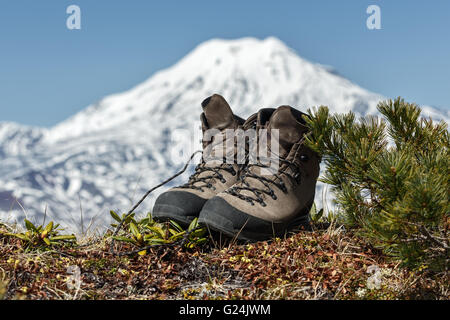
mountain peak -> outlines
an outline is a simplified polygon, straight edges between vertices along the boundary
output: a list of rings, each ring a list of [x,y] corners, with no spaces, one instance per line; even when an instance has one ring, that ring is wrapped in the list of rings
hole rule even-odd
[[[219,47],[223,50],[223,47],[234,47],[249,48],[252,50],[257,50],[260,48],[266,48],[270,47],[275,48],[282,50],[290,50],[286,45],[286,44],[276,37],[271,36],[264,39],[260,39],[253,37],[246,37],[235,39],[214,38],[206,41],[198,45],[193,51],[194,53],[197,49],[200,50],[210,50],[215,47]]]

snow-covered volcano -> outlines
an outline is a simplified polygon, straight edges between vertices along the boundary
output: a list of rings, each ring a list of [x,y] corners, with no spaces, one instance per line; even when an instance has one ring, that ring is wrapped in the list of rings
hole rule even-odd
[[[182,166],[181,159],[188,160],[189,152],[200,146],[195,135],[199,130],[200,102],[215,92],[226,98],[237,115],[247,117],[262,107],[275,107],[282,104],[289,104],[303,111],[312,106],[327,105],[334,112],[345,112],[351,110],[360,115],[376,114],[376,104],[385,97],[366,90],[341,77],[329,68],[303,59],[278,39],[271,37],[263,40],[248,38],[233,40],[211,40],[201,44],[172,67],[158,72],[144,82],[125,92],[106,97],[51,129],[32,128],[10,123],[0,123],[0,220],[20,220],[26,215],[37,222],[41,222],[46,211],[47,219],[54,219],[70,227],[87,230],[88,224],[102,226],[110,222],[108,210],[113,209],[124,212],[149,188],[172,175]],[[424,112],[434,117],[448,120],[449,114],[426,106]],[[143,213],[151,209],[154,197],[166,189],[168,185],[159,190],[140,207]],[[179,146],[192,146],[182,156],[174,157],[173,148],[174,142]],[[186,173],[171,184],[178,183],[188,177]],[[321,199],[321,192],[317,192],[317,201]]]

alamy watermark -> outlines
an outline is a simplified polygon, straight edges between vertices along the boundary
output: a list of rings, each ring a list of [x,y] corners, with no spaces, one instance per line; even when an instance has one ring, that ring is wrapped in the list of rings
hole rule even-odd
[[[265,129],[254,130],[256,129],[226,129],[224,130],[212,129],[205,130],[202,135],[198,130],[194,133],[186,129],[176,129],[171,132],[171,137],[169,154],[171,162],[175,165],[179,165],[185,162],[195,150],[197,150],[200,142],[203,149],[203,161],[208,164],[213,166],[217,166],[224,163],[231,164],[258,164],[261,168],[261,175],[270,175],[276,173],[279,168],[279,129],[273,129],[269,130]]]
[[[74,291],[78,292],[81,286],[81,271],[79,267],[75,265],[72,265],[67,267],[66,273],[69,274],[66,281],[67,288],[70,290],[74,290]]]
[[[379,6],[377,5],[371,5],[367,7],[366,12],[366,13],[370,15],[367,19],[366,21],[366,25],[369,30],[377,30],[381,29],[381,10]]]
[[[71,5],[67,7],[66,12],[69,15],[66,20],[66,27],[70,30],[80,30],[81,28],[81,10],[79,6],[77,5]]]

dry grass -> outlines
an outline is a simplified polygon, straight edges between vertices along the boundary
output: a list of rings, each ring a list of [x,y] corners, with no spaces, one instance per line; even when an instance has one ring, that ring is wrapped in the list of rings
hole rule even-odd
[[[284,239],[248,244],[227,243],[217,238],[208,245],[190,250],[177,248],[154,248],[145,256],[120,257],[111,255],[108,251],[109,240],[106,235],[91,246],[63,248],[59,251],[23,251],[21,240],[0,236],[0,299],[301,299],[450,299],[449,274],[433,274],[424,270],[412,272],[400,268],[398,262],[393,261],[349,231],[333,225],[313,232],[300,232]],[[118,250],[127,250],[126,245],[119,244]],[[79,269],[79,283],[76,275]]]

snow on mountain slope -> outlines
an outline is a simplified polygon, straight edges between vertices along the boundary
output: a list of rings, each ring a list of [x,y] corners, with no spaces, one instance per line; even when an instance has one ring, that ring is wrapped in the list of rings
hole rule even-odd
[[[30,149],[40,141],[44,135],[45,129],[31,127],[9,122],[0,122],[0,159],[4,158],[9,155],[18,155],[25,152]]]
[[[46,210],[47,215],[69,226],[80,229],[82,219],[85,228],[91,223],[101,226],[109,222],[108,209],[126,211],[150,187],[172,175],[182,166],[180,159],[172,157],[173,133],[181,133],[181,139],[176,142],[181,146],[195,145],[189,150],[185,150],[184,159],[200,146],[195,135],[199,130],[200,102],[213,93],[222,94],[229,102],[235,113],[243,117],[247,117],[262,107],[275,107],[282,104],[289,104],[304,111],[311,106],[328,105],[333,112],[345,112],[351,110],[360,115],[377,114],[376,105],[383,97],[363,89],[338,75],[328,67],[306,61],[276,38],[264,39],[244,38],[236,40],[210,40],[200,45],[173,66],[156,73],[146,81],[126,92],[109,96],[54,127],[47,130],[23,127],[13,124],[0,124],[0,219],[21,219],[26,215],[39,222]],[[448,115],[427,106],[427,114],[448,120]],[[139,208],[144,212],[152,207],[152,199],[167,188],[162,188]],[[186,173],[171,184],[176,184],[188,177]],[[321,197],[319,185],[317,197]]]

